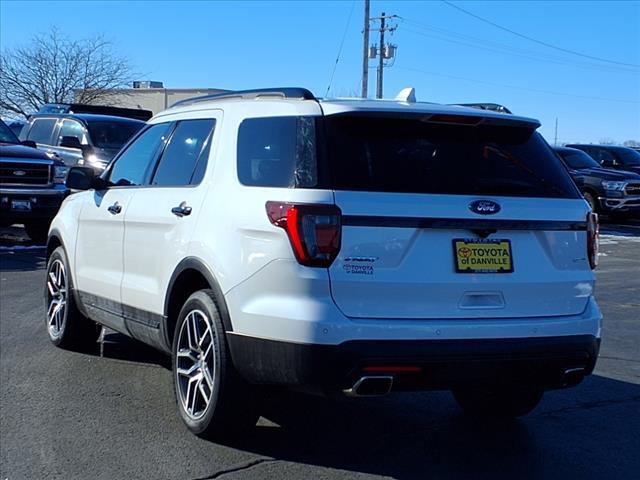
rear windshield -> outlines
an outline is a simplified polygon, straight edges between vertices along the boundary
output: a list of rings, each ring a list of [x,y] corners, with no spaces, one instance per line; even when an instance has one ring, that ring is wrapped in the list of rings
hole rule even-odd
[[[339,190],[476,195],[490,195],[577,198],[577,192],[567,172],[539,134],[529,127],[507,126],[434,124],[411,118],[386,118],[366,116],[336,116],[325,118],[328,146],[329,171],[332,185]]]
[[[245,185],[299,188],[325,188],[339,190],[382,192],[577,198],[579,194],[564,167],[540,135],[529,127],[511,126],[476,126],[426,123],[417,118],[358,115],[338,115],[323,117],[284,117],[247,119],[239,127],[237,156],[239,180]]]
[[[89,121],[87,125],[93,145],[98,148],[109,149],[119,149],[137,132],[145,125],[143,122],[131,122],[101,121]]]

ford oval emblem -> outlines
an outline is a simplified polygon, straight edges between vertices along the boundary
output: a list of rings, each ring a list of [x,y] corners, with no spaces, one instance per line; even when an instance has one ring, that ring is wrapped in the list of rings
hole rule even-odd
[[[500,205],[494,201],[488,200],[478,200],[473,202],[469,206],[470,210],[475,213],[485,215],[489,215],[498,213],[501,209]]]
[[[17,171],[13,171],[13,175],[18,176],[22,176],[26,175],[26,172],[22,170],[15,170]]]

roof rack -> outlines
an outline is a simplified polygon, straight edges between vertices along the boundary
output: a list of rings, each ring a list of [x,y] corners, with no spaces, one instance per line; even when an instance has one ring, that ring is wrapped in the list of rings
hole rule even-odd
[[[494,103],[464,103],[460,104],[451,104],[449,105],[461,106],[486,110],[497,112],[499,113],[512,114],[512,112],[506,107],[502,105]]]
[[[172,107],[189,105],[209,101],[221,100],[234,98],[249,99],[253,99],[261,97],[278,97],[287,99],[316,100],[312,92],[304,88],[294,87],[285,87],[283,88],[269,88],[232,91],[216,94],[212,94],[183,100],[175,103]]]
[[[49,103],[41,106],[37,113],[52,113],[56,114],[65,113],[73,114],[86,113],[108,115],[118,116],[146,121],[150,119],[153,115],[152,111],[141,109],[117,107],[97,105],[58,103]]]

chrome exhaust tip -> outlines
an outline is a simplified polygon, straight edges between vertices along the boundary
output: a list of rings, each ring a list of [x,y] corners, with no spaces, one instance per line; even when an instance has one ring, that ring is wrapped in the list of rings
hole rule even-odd
[[[578,368],[570,368],[565,370],[563,374],[562,380],[563,386],[573,386],[578,384],[584,379],[585,375],[585,368],[580,367]]]
[[[363,376],[356,381],[353,386],[342,391],[347,397],[369,397],[382,396],[388,394],[391,390],[393,383],[393,376],[381,376],[377,375],[375,376]]]

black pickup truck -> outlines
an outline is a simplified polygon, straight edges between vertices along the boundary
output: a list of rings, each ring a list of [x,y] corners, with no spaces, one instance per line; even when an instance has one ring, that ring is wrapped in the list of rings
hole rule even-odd
[[[593,211],[604,214],[626,216],[640,219],[640,175],[634,172],[604,168],[595,160],[588,155],[584,151],[572,148],[566,148],[557,147],[555,151],[567,167],[574,181],[591,207]]]
[[[13,132],[0,119],[0,226],[7,226],[17,223],[24,224],[27,235],[34,241],[40,243],[46,240],[50,223],[57,212],[62,202],[69,192],[65,184],[68,167],[57,156],[34,148],[33,142],[20,142]]]

